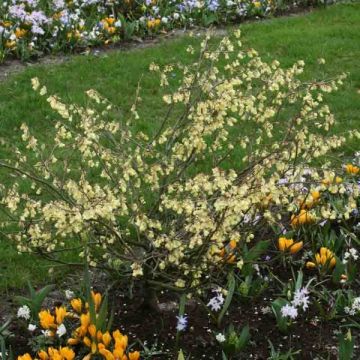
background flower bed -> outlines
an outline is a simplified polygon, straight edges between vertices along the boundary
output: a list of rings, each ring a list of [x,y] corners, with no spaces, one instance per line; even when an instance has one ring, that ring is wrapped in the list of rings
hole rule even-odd
[[[8,57],[15,57],[23,59],[48,53],[64,52],[96,45],[115,43],[136,36],[142,37],[168,31],[174,28],[197,25],[208,26],[215,23],[229,23],[248,18],[270,16],[284,10],[315,5],[322,2],[317,0],[300,0],[295,2],[288,0],[177,0],[168,1],[159,0],[24,0],[8,0],[0,3],[0,62]]]

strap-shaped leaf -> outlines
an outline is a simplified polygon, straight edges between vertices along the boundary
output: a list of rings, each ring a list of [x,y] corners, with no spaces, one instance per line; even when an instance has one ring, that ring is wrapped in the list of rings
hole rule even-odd
[[[224,303],[224,305],[218,317],[218,318],[217,322],[219,327],[220,327],[222,320],[230,305],[232,300],[235,289],[236,281],[234,276],[232,272],[228,275],[228,293]]]

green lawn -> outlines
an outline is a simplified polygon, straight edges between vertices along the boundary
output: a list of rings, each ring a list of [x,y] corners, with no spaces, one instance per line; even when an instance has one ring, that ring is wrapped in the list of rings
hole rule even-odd
[[[139,78],[143,73],[142,88],[142,108],[145,114],[138,126],[141,130],[150,132],[163,112],[158,81],[154,75],[146,73],[151,61],[159,63],[167,63],[180,60],[184,62],[189,61],[188,54],[185,50],[189,43],[196,44],[200,40],[184,38],[165,42],[150,48],[127,51],[113,51],[99,57],[93,56],[75,56],[69,61],[60,65],[42,65],[30,67],[0,84],[0,119],[1,129],[0,138],[10,139],[14,143],[19,142],[19,133],[17,129],[22,122],[27,122],[38,137],[45,139],[51,132],[54,116],[44,99],[38,97],[31,89],[30,79],[36,75],[48,88],[48,92],[57,94],[68,102],[82,103],[86,100],[83,92],[90,88],[94,88],[107,97],[127,113],[133,101]],[[360,3],[339,5],[317,10],[310,14],[241,25],[244,46],[256,48],[266,59],[278,59],[285,67],[300,59],[304,60],[308,66],[304,77],[309,78],[330,78],[344,71],[350,74],[345,86],[327,98],[338,122],[335,131],[339,132],[360,126],[360,69],[359,65],[360,51]],[[9,243],[0,237],[0,289],[23,286],[26,279],[31,279],[35,282],[46,281],[49,264],[27,255],[19,256]],[[347,151],[359,150],[359,146],[353,141]],[[326,66],[318,66],[317,58],[326,58]]]

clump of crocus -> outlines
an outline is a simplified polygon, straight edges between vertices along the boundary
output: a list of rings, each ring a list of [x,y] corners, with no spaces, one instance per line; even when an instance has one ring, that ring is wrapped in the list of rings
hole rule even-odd
[[[325,247],[321,247],[319,252],[315,254],[315,262],[310,261],[306,263],[306,268],[311,269],[317,267],[332,269],[336,264],[336,261],[335,254],[329,249]]]
[[[293,227],[297,227],[302,225],[309,224],[313,223],[315,220],[314,216],[308,211],[304,209],[301,209],[299,214],[291,216],[291,224]]]
[[[51,347],[49,347],[46,351],[42,350],[38,352],[38,357],[34,358],[36,359],[45,360],[72,360],[75,358],[75,354],[73,350],[71,348],[67,347],[61,347],[58,349]],[[21,356],[18,356],[17,360],[33,360],[32,356],[27,353]]]
[[[67,310],[65,306],[60,307],[56,307],[54,313],[47,310],[42,310],[39,314],[39,320],[41,327],[47,331],[48,335],[53,337],[61,327],[64,320],[67,317],[70,323],[76,321],[71,337],[66,340],[67,347],[55,348],[51,346],[38,352],[34,360],[74,360],[78,355],[82,355],[81,359],[89,360],[94,357],[109,360],[119,359],[120,360],[140,360],[140,353],[137,351],[129,352],[127,348],[128,346],[128,337],[117,330],[111,333],[108,329],[108,322],[106,310],[107,302],[103,298],[101,294],[91,291],[89,302],[84,301],[79,298],[72,299],[70,303],[73,311]],[[26,354],[19,356],[17,360],[33,360],[32,356],[27,352]],[[95,313],[93,315],[91,307]],[[72,349],[73,345],[77,347]]]
[[[349,174],[353,175],[357,175],[359,173],[360,169],[358,166],[355,166],[351,164],[346,164],[345,167],[346,172]]]
[[[303,245],[303,243],[302,241],[298,242],[294,242],[294,240],[292,239],[288,239],[284,237],[280,237],[278,240],[278,247],[280,251],[285,252],[290,252],[291,254],[295,254],[302,249]]]

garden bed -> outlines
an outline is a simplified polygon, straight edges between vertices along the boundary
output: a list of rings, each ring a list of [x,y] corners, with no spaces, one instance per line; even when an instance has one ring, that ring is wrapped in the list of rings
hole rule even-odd
[[[11,3],[4,2],[0,7],[0,63],[6,59],[17,58],[24,60],[34,59],[50,53],[79,52],[88,51],[88,47],[113,46],[120,43],[126,43],[133,38],[144,39],[166,33],[178,28],[192,28],[199,26],[208,27],[212,25],[229,24],[255,19],[286,15],[306,11],[319,4],[315,2],[301,1],[296,3],[285,1],[255,1],[235,2],[216,1],[194,2],[189,1],[159,2],[153,1],[129,2],[113,1],[108,3],[99,0],[91,1],[78,0],[74,2],[59,0],[49,2],[39,1],[17,0]]]

